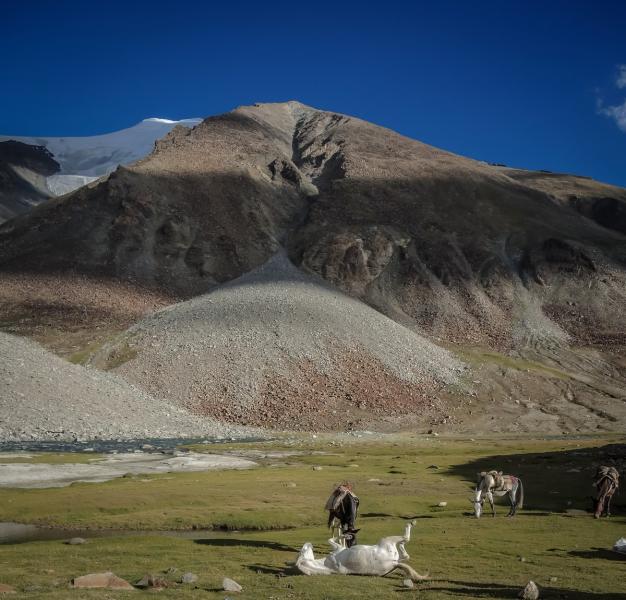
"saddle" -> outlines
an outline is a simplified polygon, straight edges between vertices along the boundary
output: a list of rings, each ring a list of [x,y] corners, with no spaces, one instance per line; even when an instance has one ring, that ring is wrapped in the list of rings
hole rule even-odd
[[[504,485],[504,477],[502,473],[502,472],[497,471],[493,470],[495,471],[490,471],[489,473],[494,479],[495,485],[494,489],[497,490],[502,489]]]
[[[595,476],[593,485],[596,487],[599,487],[602,481],[607,478],[611,481],[611,485],[617,488],[619,485],[619,473],[615,467],[604,466],[600,466],[597,470]]]
[[[345,498],[348,494],[354,498],[358,505],[359,501],[357,496],[352,492],[352,488],[351,484],[340,484],[333,492],[328,499],[325,506],[325,510],[332,511],[337,510]]]

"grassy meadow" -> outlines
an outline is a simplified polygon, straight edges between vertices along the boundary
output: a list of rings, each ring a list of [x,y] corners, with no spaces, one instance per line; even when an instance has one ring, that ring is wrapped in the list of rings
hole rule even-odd
[[[393,598],[513,598],[530,578],[542,588],[542,598],[626,600],[626,559],[609,551],[616,539],[626,535],[626,505],[618,495],[613,517],[597,521],[590,514],[591,477],[596,466],[620,452],[617,438],[587,438],[476,440],[406,435],[381,438],[299,437],[264,443],[219,446],[215,452],[263,451],[255,470],[168,474],[126,477],[99,484],[74,484],[67,488],[36,490],[1,489],[0,521],[15,521],[84,529],[140,530],[135,534],[90,539],[86,545],[70,546],[58,541],[32,542],[0,546],[0,583],[10,584],[28,598],[121,598],[149,592],[128,592],[68,590],[69,579],[86,573],[110,570],[134,583],[147,573],[162,574],[171,566],[179,570],[167,576],[173,586],[158,593],[163,598],[233,598],[219,588],[224,575],[233,578],[245,588],[240,598],[296,599]],[[419,573],[430,572],[431,579],[408,590],[402,586],[402,577],[305,577],[294,570],[293,563],[303,542],[313,542],[317,555],[327,552],[324,503],[334,484],[350,479],[361,499],[359,543],[375,543],[381,536],[401,534],[407,517],[418,521],[409,544],[410,563]],[[505,518],[509,507],[500,500],[497,518],[473,519],[469,500],[477,471],[493,467],[521,476],[525,487],[525,507],[514,520]],[[191,538],[161,535],[155,530],[184,530],[214,528]],[[195,585],[173,583],[187,570],[200,576]],[[210,451],[212,447],[200,446],[193,450]],[[289,456],[271,451],[298,452]]]

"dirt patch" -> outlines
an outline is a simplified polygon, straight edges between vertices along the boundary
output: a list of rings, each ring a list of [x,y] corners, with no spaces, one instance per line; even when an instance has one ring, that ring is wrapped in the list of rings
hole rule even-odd
[[[335,357],[332,373],[323,372],[310,361],[301,361],[292,365],[290,378],[280,374],[267,375],[256,403],[243,407],[226,403],[217,395],[209,402],[200,404],[197,410],[220,419],[232,422],[276,429],[297,430],[351,430],[366,427],[376,427],[376,423],[388,416],[416,415],[422,420],[428,420],[446,412],[436,394],[441,387],[433,379],[417,384],[401,380],[379,361],[363,352],[354,351],[349,358]]]
[[[66,357],[76,363],[83,363],[103,343],[116,333],[122,331],[146,314],[176,301],[175,297],[129,282],[98,277],[89,277],[72,274],[34,274],[0,273],[0,331],[30,337],[57,354]]]

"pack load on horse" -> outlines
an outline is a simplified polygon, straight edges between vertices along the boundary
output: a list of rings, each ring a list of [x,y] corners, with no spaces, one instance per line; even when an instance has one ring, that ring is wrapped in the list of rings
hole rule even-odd
[[[593,484],[596,488],[598,492],[597,498],[594,498],[594,517],[599,518],[604,514],[610,517],[610,504],[612,497],[619,488],[619,473],[615,467],[603,466],[599,466],[595,475]]]
[[[358,513],[359,499],[353,492],[353,485],[349,482],[344,482],[333,490],[325,505],[325,510],[329,511],[328,523],[328,527],[333,529],[333,537],[344,542],[346,548],[356,544],[356,535],[359,529],[355,529],[355,523]]]
[[[332,549],[328,556],[316,559],[313,552],[313,547],[311,543],[304,543],[296,563],[297,568],[306,575],[352,574],[357,575],[385,576],[396,570],[400,570],[413,581],[420,581],[428,578],[428,575],[421,575],[404,562],[410,558],[404,546],[410,539],[411,529],[415,522],[407,523],[403,536],[390,536],[383,538],[375,545],[353,545],[347,548],[342,544],[343,540],[335,538],[328,539]]]
[[[492,471],[478,473],[478,483],[476,487],[474,500],[470,500],[474,506],[474,511],[476,518],[480,518],[482,511],[485,497],[490,503],[493,517],[495,517],[496,513],[493,497],[508,495],[511,505],[508,516],[513,517],[516,513],[517,508],[523,508],[524,494],[522,480],[513,475],[504,475],[502,471]]]

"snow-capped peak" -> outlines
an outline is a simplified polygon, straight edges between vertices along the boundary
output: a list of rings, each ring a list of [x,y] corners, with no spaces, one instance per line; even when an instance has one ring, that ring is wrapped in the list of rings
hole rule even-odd
[[[172,120],[163,118],[155,117],[151,117],[143,120],[142,123],[155,123],[170,124],[174,125],[178,124],[187,125],[192,125],[194,126],[200,123],[203,120],[199,118],[184,119],[178,120]]]
[[[127,165],[143,158],[153,150],[155,141],[162,138],[177,124],[192,128],[203,120],[196,118],[173,120],[156,117],[151,117],[142,121],[131,127],[103,135],[80,137],[42,137],[0,136],[0,141],[15,140],[32,145],[45,146],[59,164],[61,168],[60,172],[52,177],[49,187],[52,194],[66,193],[113,171],[120,165]]]

